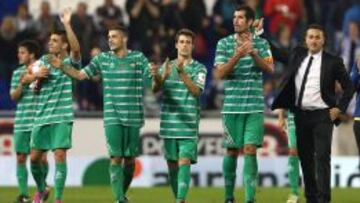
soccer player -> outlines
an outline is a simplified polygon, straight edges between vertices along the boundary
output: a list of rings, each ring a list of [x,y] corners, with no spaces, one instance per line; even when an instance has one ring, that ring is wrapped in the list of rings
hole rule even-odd
[[[190,30],[186,29],[182,29],[177,32],[175,37],[177,53],[177,58],[169,63],[168,59],[163,66],[163,72],[161,76],[156,69],[151,68],[151,73],[154,81],[153,90],[158,91],[161,87],[163,91],[161,110],[160,137],[164,139],[164,144],[165,158],[168,164],[169,176],[171,187],[177,202],[184,203],[188,192],[191,177],[190,170],[190,165],[197,162],[197,150],[198,132],[200,116],[200,111],[199,96],[204,88],[206,75],[207,71],[205,66],[192,58],[192,54],[194,47],[195,34]]]
[[[294,119],[294,115],[289,112],[288,114],[287,121],[286,123],[285,114],[285,110],[281,109],[278,116],[278,120],[279,128],[280,126],[283,130],[287,130],[289,152],[288,150],[289,155],[288,160],[288,175],[291,192],[286,203],[298,203],[299,201],[299,175],[300,171],[299,166],[299,160],[297,151],[296,136]]]
[[[42,56],[40,60],[41,66],[49,70],[49,75],[46,79],[42,81],[42,87],[39,92],[34,125],[31,136],[31,170],[37,186],[37,192],[34,197],[34,203],[41,203],[46,195],[45,188],[45,184],[43,175],[43,169],[40,161],[42,156],[45,151],[50,150],[54,151],[56,165],[55,166],[55,203],[61,203],[67,172],[66,155],[67,149],[71,148],[71,139],[73,118],[72,99],[72,80],[58,69],[53,68],[49,62],[51,58],[59,58],[65,64],[70,64],[73,66],[80,66],[80,49],[78,41],[75,36],[70,24],[71,17],[71,13],[70,9],[66,9],[59,18],[64,25],[65,31],[56,31],[51,34],[48,45],[50,54]],[[70,56],[67,54],[70,47]]]
[[[234,202],[234,191],[236,175],[237,159],[241,148],[244,154],[244,164],[243,179],[245,190],[245,198],[246,202],[254,202],[257,177],[257,161],[256,156],[257,148],[261,146],[263,141],[263,115],[264,107],[262,83],[262,72],[273,73],[273,64],[271,52],[267,41],[250,33],[250,28],[254,20],[254,12],[249,6],[238,6],[234,13],[233,24],[235,33],[220,40],[217,45],[213,78],[219,80],[224,79],[224,100],[222,110],[224,132],[224,146],[227,150],[223,162],[223,170],[225,182],[225,202],[229,203]]]
[[[32,89],[28,85],[37,78],[46,78],[48,74],[48,69],[41,69],[37,74],[32,74],[32,66],[40,56],[40,49],[35,41],[26,40],[19,43],[18,48],[18,59],[20,66],[14,72],[12,76],[10,94],[12,99],[17,102],[17,106],[15,115],[14,134],[15,149],[17,156],[17,164],[16,169],[18,185],[20,193],[15,202],[16,203],[22,203],[31,202],[31,198],[29,197],[28,186],[28,173],[26,165],[27,156],[30,152],[30,140],[31,132],[34,121],[34,117],[36,109],[36,99]],[[41,162],[44,168],[44,178],[46,179],[48,168],[46,153],[44,153]]]
[[[135,157],[139,155],[140,137],[140,128],[144,125],[143,106],[143,89],[146,78],[150,78],[149,62],[145,56],[140,52],[127,49],[128,35],[127,30],[121,26],[114,26],[109,29],[108,34],[108,43],[111,51],[106,52],[102,52],[93,58],[87,67],[79,71],[72,67],[65,64],[61,64],[59,60],[54,60],[53,64],[65,73],[71,77],[78,80],[89,79],[101,73],[104,94],[103,98],[104,104],[104,123],[108,152],[111,158],[111,161],[109,170],[112,190],[118,203],[127,202],[125,195],[132,180],[135,167]]]

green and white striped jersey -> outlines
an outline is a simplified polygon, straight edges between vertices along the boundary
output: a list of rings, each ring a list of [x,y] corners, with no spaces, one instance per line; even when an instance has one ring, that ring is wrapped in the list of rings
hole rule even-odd
[[[42,83],[42,87],[39,94],[38,98],[38,102],[36,110],[35,126],[40,126],[49,124],[69,122],[73,122],[73,110],[72,79],[66,75],[60,70],[52,66],[49,62],[49,55],[43,55],[40,60],[40,64],[43,65],[50,70],[48,77]],[[73,61],[69,56],[63,59],[62,63],[67,66],[71,66],[76,68],[80,68],[80,62]]]
[[[90,78],[100,73],[103,81],[103,86],[104,118],[104,126],[118,124],[129,126],[141,127],[144,123],[143,106],[143,90],[146,78],[150,78],[149,63],[146,57],[141,52],[129,50],[127,55],[121,58],[116,55],[112,52],[103,52],[94,57],[91,61],[89,65],[82,70]]]
[[[178,75],[176,68],[176,61],[173,61],[172,71],[163,84],[163,90],[161,112],[160,137],[165,138],[198,138],[198,131],[200,115],[200,109],[199,98],[192,95]],[[204,65],[194,60],[193,60],[183,68],[185,72],[194,83],[196,85],[203,90],[205,83],[207,70]]]
[[[34,124],[34,119],[36,108],[36,96],[32,91],[28,84],[23,86],[22,96],[20,98],[17,102],[16,112],[15,113],[15,117],[14,132],[23,131],[31,131]],[[21,77],[22,75],[27,73],[27,68],[23,65],[19,67],[13,72],[11,83],[10,94],[19,86]]]
[[[264,108],[264,104],[262,82],[262,71],[255,63],[251,56],[247,55],[237,61],[234,71],[224,79],[224,98],[222,110],[222,114],[235,113],[250,113],[263,112]],[[234,34],[220,40],[217,45],[215,60],[215,66],[223,64],[228,62],[230,58],[234,55],[234,51],[238,45],[236,39],[235,34]],[[264,39],[254,35],[253,40],[253,47],[258,50],[259,56],[263,58],[272,60],[272,57],[268,42]]]

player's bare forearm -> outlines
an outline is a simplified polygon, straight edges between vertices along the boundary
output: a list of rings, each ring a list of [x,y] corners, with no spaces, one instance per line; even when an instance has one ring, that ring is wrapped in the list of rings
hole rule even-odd
[[[64,74],[65,73],[68,76],[74,79],[79,80],[83,80],[87,78],[84,72],[78,70],[71,66],[62,65],[61,67],[60,65],[60,68]]]
[[[164,79],[162,77],[160,74],[158,74],[153,77],[152,89],[154,93],[158,92],[161,88],[163,84]]]
[[[23,86],[20,82],[19,84],[15,90],[10,93],[10,96],[13,101],[17,101],[21,98],[23,90]]]
[[[64,25],[66,32],[70,47],[70,51],[72,58],[76,61],[82,60],[81,59],[80,47],[79,42],[72,28],[70,23],[64,23]]]
[[[253,59],[254,60],[256,65],[261,68],[264,72],[271,73],[275,72],[274,71],[274,67],[273,63],[268,61],[261,57],[256,53],[254,52],[255,53],[251,53],[250,55]]]
[[[179,76],[180,78],[184,83],[186,87],[190,92],[192,94],[196,97],[199,97],[201,93],[201,89],[193,83],[193,82],[188,76],[185,72],[179,72]]]
[[[232,73],[236,64],[240,57],[234,56],[226,63],[221,65],[216,66],[213,73],[213,77],[215,80],[219,80],[223,79],[228,75]]]

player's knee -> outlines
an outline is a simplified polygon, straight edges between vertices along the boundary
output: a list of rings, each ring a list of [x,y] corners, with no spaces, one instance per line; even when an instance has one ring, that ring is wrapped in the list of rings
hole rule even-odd
[[[58,162],[65,162],[66,160],[66,151],[61,149],[57,149],[56,151],[55,149],[55,161]]]
[[[41,160],[42,153],[41,151],[33,150],[32,152],[31,150],[30,158],[31,162],[40,162]]]
[[[296,148],[290,148],[288,152],[289,156],[298,156],[298,152]]]
[[[187,158],[180,158],[178,162],[178,165],[190,165],[191,164],[191,160]]]
[[[240,155],[240,150],[238,149],[227,149],[226,155],[227,154],[229,156],[238,157],[239,153]]]
[[[47,153],[44,153],[41,158],[41,162],[47,164],[48,162],[47,157]]]
[[[20,153],[18,154],[17,155],[17,163],[20,164],[25,164],[26,163],[27,155],[25,154]]]
[[[176,161],[170,161],[168,160],[167,162],[168,168],[173,169],[177,168],[178,166],[178,162]]]
[[[256,155],[257,147],[254,145],[245,145],[244,148],[244,154],[251,155]]]
[[[111,157],[111,164],[114,165],[118,165],[122,164],[123,160],[123,157]]]

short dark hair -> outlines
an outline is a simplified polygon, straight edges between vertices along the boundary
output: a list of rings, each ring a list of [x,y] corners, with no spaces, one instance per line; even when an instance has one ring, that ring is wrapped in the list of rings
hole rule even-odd
[[[308,25],[304,33],[304,42],[307,34],[307,32],[309,29],[313,29],[320,30],[323,34],[325,42],[326,42],[327,35],[326,34],[325,28],[319,24],[314,23],[309,25]]]
[[[69,44],[69,43],[66,32],[65,30],[53,30],[51,33],[51,35],[56,34],[54,35],[58,35],[60,36],[62,41],[68,44]]]
[[[250,7],[246,5],[243,4],[241,5],[236,6],[235,11],[243,11],[245,12],[245,16],[247,20],[255,20],[255,11]]]
[[[112,25],[114,26],[110,26],[108,30],[108,31],[112,31],[113,30],[122,32],[124,35],[128,36],[128,31],[126,27],[122,25]]]
[[[184,28],[182,29],[181,29],[176,33],[175,38],[175,42],[177,42],[180,36],[180,35],[184,35],[190,37],[191,37],[192,41],[193,45],[194,44],[195,38],[195,33],[189,29]]]
[[[18,47],[23,47],[27,49],[27,50],[30,54],[34,54],[35,59],[39,59],[40,55],[40,48],[37,42],[33,40],[23,40],[25,41],[21,41],[18,45]]]

